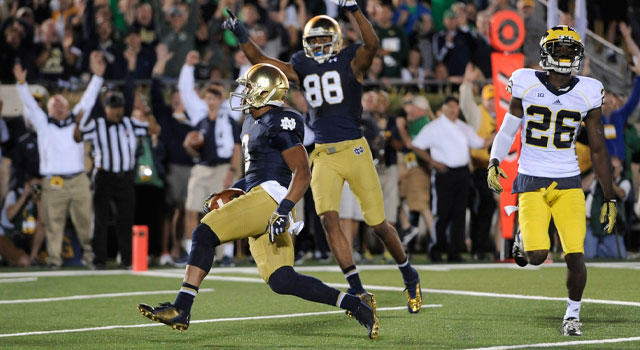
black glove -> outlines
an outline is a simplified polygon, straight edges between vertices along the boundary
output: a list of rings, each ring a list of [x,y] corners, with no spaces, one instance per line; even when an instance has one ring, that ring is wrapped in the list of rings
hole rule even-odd
[[[290,211],[292,210],[295,204],[291,200],[283,199],[276,210],[271,216],[265,231],[269,233],[269,238],[271,243],[274,243],[276,236],[284,232],[288,231],[290,225],[289,216]]]
[[[230,16],[223,23],[221,28],[229,30],[236,36],[238,40],[241,44],[246,43],[249,39],[248,32],[243,22],[242,22],[235,16],[231,10],[227,9],[227,14]]]

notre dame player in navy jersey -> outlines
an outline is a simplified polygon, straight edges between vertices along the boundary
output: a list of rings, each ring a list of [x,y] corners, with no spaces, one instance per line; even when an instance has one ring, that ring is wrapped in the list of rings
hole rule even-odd
[[[223,28],[231,30],[237,38],[244,53],[253,64],[268,63],[280,68],[289,79],[299,85],[304,91],[310,110],[316,145],[310,157],[313,166],[311,184],[316,210],[326,231],[329,245],[350,286],[349,292],[357,294],[375,310],[375,299],[373,294],[366,292],[361,281],[352,256],[352,249],[339,223],[340,200],[344,181],[348,182],[361,207],[364,219],[394,258],[401,272],[407,291],[407,306],[410,313],[418,313],[423,302],[418,273],[411,266],[395,229],[386,220],[381,186],[369,147],[360,130],[362,83],[364,75],[369,68],[379,46],[379,41],[371,24],[359,9],[355,0],[331,0],[348,10],[360,29],[363,43],[342,48],[342,32],[337,22],[327,15],[315,16],[306,23],[303,33],[303,51],[294,54],[290,62],[284,62],[264,55],[249,37],[246,27],[228,10],[229,17],[223,24]]]
[[[144,316],[181,331],[188,329],[191,308],[199,287],[212,265],[215,247],[223,243],[245,238],[249,239],[250,251],[256,263],[260,275],[277,294],[295,295],[306,300],[337,306],[348,311],[367,329],[368,337],[377,338],[379,322],[372,308],[355,295],[347,294],[326,285],[316,278],[299,274],[293,270],[294,252],[290,232],[290,213],[295,203],[301,198],[308,188],[311,175],[306,151],[302,144],[304,133],[304,125],[300,114],[293,110],[281,107],[289,88],[287,77],[277,67],[267,64],[256,64],[237,82],[247,87],[240,96],[242,100],[240,109],[249,113],[246,117],[241,134],[245,158],[245,189],[247,193],[208,213],[194,231],[184,281],[174,303],[163,303],[156,307],[140,303],[137,308]]]

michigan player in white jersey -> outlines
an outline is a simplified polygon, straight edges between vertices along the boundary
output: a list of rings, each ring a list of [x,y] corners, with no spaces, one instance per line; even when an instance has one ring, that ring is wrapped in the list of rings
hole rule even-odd
[[[540,65],[544,70],[521,69],[514,71],[506,88],[512,95],[508,111],[492,146],[488,177],[488,186],[497,193],[503,192],[498,176],[506,177],[499,165],[509,151],[517,131],[521,127],[521,150],[518,173],[513,185],[513,193],[518,193],[519,213],[519,224],[522,234],[516,237],[514,247],[514,257],[518,265],[539,265],[546,259],[550,245],[548,230],[550,218],[554,219],[563,249],[568,270],[567,276],[568,300],[561,331],[565,335],[582,335],[579,313],[582,295],[586,284],[586,271],[583,246],[586,230],[585,198],[581,186],[581,179],[575,148],[576,135],[584,125],[588,134],[592,163],[606,198],[601,211],[601,221],[606,225],[605,229],[610,233],[615,223],[616,211],[609,157],[605,145],[601,115],[601,107],[604,97],[604,89],[602,83],[595,79],[570,74],[579,69],[584,53],[584,47],[578,33],[568,26],[557,26],[548,30],[540,41],[541,55]]]

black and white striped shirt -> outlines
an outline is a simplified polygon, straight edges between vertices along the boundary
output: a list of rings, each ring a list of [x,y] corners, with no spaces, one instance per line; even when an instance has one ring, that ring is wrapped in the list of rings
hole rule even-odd
[[[147,136],[148,132],[148,123],[124,116],[120,122],[116,123],[110,122],[104,117],[98,117],[87,122],[81,129],[84,141],[92,141],[94,152],[94,166],[96,169],[116,173],[133,171],[136,163],[136,153],[137,137]]]

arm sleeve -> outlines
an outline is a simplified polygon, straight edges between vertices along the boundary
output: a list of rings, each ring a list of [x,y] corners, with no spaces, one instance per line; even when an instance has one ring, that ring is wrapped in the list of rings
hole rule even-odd
[[[627,201],[629,199],[629,195],[632,189],[632,188],[631,184],[629,180],[625,179],[618,185],[624,191],[625,195],[625,196],[623,199],[623,201]]]
[[[48,118],[46,114],[39,106],[37,102],[30,93],[27,82],[23,84],[17,84],[17,88],[18,94],[23,102],[24,110],[23,114],[25,118],[29,120],[35,128],[36,132],[42,129],[46,125]]]
[[[431,129],[426,126],[424,126],[412,141],[412,145],[423,150],[430,149],[432,145],[431,142],[430,132],[428,131]]]
[[[89,117],[98,97],[101,88],[103,84],[104,80],[103,78],[95,75],[94,74],[81,99],[73,108],[73,114],[76,115],[82,110],[84,113],[81,123],[82,126]]]
[[[194,66],[183,65],[179,77],[178,88],[183,104],[190,119],[191,125],[195,127],[202,119],[206,118],[208,111],[208,107],[204,101],[198,96],[194,89],[195,84],[194,73]]]
[[[501,162],[508,153],[514,140],[515,136],[521,125],[522,119],[515,116],[509,113],[507,113],[497,134],[493,142],[490,154],[490,159],[496,159]]]
[[[481,123],[482,114],[480,109],[476,103],[474,99],[473,92],[473,86],[470,82],[461,84],[459,89],[460,97],[460,108],[466,119],[468,125],[472,127],[475,131],[478,129]]]

